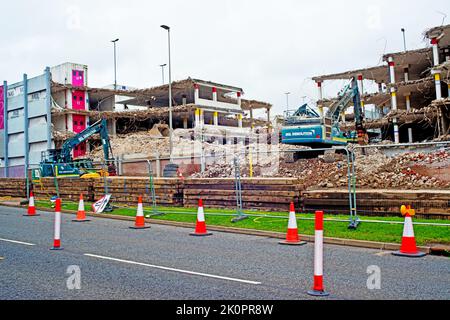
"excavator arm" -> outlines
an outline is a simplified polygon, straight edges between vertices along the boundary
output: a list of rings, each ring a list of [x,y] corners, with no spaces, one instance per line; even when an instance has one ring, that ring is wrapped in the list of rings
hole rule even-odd
[[[96,122],[84,130],[73,137],[67,140],[63,145],[61,149],[61,162],[66,163],[71,162],[71,152],[76,146],[92,137],[94,134],[99,133],[101,138],[104,154],[105,160],[111,160],[110,154],[112,154],[109,138],[107,131],[107,123],[106,119],[101,119]]]

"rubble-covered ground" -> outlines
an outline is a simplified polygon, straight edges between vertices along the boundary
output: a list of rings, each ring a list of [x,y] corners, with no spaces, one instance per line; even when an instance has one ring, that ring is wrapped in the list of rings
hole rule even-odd
[[[283,144],[271,145],[266,144],[236,145],[223,145],[215,143],[203,142],[203,152],[207,159],[206,170],[202,173],[195,173],[190,177],[201,178],[223,178],[235,176],[233,157],[239,158],[241,177],[249,177],[249,150],[253,150],[252,157],[254,177],[296,177],[308,188],[336,188],[347,187],[348,183],[347,174],[347,161],[345,156],[341,154],[335,154],[331,161],[328,156],[310,159],[300,159],[293,163],[287,162],[287,151],[297,147]],[[360,151],[356,151],[356,187],[365,188],[386,189],[390,188],[413,189],[450,189],[450,148],[431,151],[429,153],[403,150],[401,154],[390,156],[385,155],[380,148],[369,148],[364,155]],[[137,154],[151,158],[158,152],[161,158],[169,154],[169,138],[154,138],[146,132],[137,133],[114,137],[111,141],[112,148],[115,155],[126,154]],[[174,137],[174,156],[190,156],[195,153],[199,157],[202,144],[185,137],[187,132],[176,130]],[[101,147],[91,152],[91,157],[99,159],[103,157]],[[309,149],[303,146],[298,149]]]
[[[450,150],[442,150],[429,153],[415,152],[409,152],[390,157],[386,156],[379,149],[373,149],[365,155],[357,154],[355,167],[356,173],[356,187],[383,189],[394,188],[409,189],[450,189]],[[335,161],[325,161],[323,156],[312,159],[300,159],[293,163],[288,163],[282,154],[277,165],[272,163],[269,156],[265,159],[265,163],[258,163],[253,166],[254,176],[267,177],[296,177],[308,188],[335,188],[348,186],[347,161],[343,155],[335,155]],[[195,177],[234,177],[234,168],[230,161],[226,162],[222,159],[218,159],[217,163],[207,166],[205,172],[194,174]],[[248,158],[245,162],[241,157],[241,177],[249,176]]]

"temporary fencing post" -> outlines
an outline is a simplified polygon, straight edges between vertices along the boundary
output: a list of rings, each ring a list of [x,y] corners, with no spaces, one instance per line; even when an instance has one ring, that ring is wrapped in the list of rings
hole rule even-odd
[[[158,212],[157,208],[156,197],[154,182],[154,178],[152,164],[150,160],[147,160],[148,168],[149,180],[150,188],[152,203],[152,208],[153,214],[154,216],[158,215],[162,215],[165,213],[162,213]],[[151,215],[146,215],[147,218],[151,217],[149,216]]]
[[[59,190],[59,186],[57,178],[57,166],[56,168],[54,164],[52,164],[52,168],[53,174],[54,182],[56,193],[57,198],[60,198]]]
[[[237,157],[235,156],[233,162],[234,160],[235,181],[236,199],[237,205],[236,214],[237,212],[237,217],[232,219],[233,224],[234,223],[248,218],[248,216],[243,213],[242,210],[242,189],[240,171],[239,161]]]

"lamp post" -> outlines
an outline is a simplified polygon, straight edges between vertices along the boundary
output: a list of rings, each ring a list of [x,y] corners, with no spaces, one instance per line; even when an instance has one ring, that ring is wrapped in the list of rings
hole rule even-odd
[[[119,40],[118,38],[116,39],[111,41],[114,45],[114,90],[117,90],[117,74],[116,69],[117,69],[116,52],[116,44]]]
[[[170,161],[172,161],[173,142],[172,139],[173,134],[172,117],[172,91],[171,70],[171,55],[170,34],[170,27],[166,25],[161,25],[161,28],[167,30],[168,34],[168,59],[169,69],[169,129],[170,133],[169,138],[169,147]]]
[[[164,67],[168,65],[167,64],[164,64],[160,65],[160,66],[162,70],[162,83],[164,86],[165,81],[164,83]]]
[[[401,28],[401,31],[403,35],[404,50],[405,52],[407,51],[406,44],[406,40],[405,29],[403,28]]]
[[[292,92],[287,92],[285,93],[286,97],[286,116],[288,116],[289,108],[289,96],[291,93]]]

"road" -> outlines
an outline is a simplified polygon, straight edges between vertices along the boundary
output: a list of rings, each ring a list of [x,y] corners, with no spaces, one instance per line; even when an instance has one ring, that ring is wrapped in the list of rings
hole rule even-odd
[[[152,225],[152,229],[134,230],[128,228],[132,223],[124,221],[94,218],[88,223],[71,223],[74,216],[62,214],[62,251],[51,251],[53,235],[53,213],[41,212],[39,217],[23,217],[25,210],[16,208],[0,207],[0,258],[0,299],[236,299],[318,299],[305,294],[312,285],[313,273],[313,244],[299,247],[279,246],[276,239],[216,232],[211,237],[201,238],[188,236],[190,229],[166,226]],[[444,257],[428,256],[424,258],[414,259],[393,256],[388,252],[359,248],[324,245],[324,285],[331,295],[327,299],[450,299],[450,260]],[[372,265],[379,266],[381,273],[381,289],[369,290],[367,286],[367,268]],[[72,275],[67,272],[68,266],[78,266],[81,272],[80,289],[67,289],[67,279]]]

